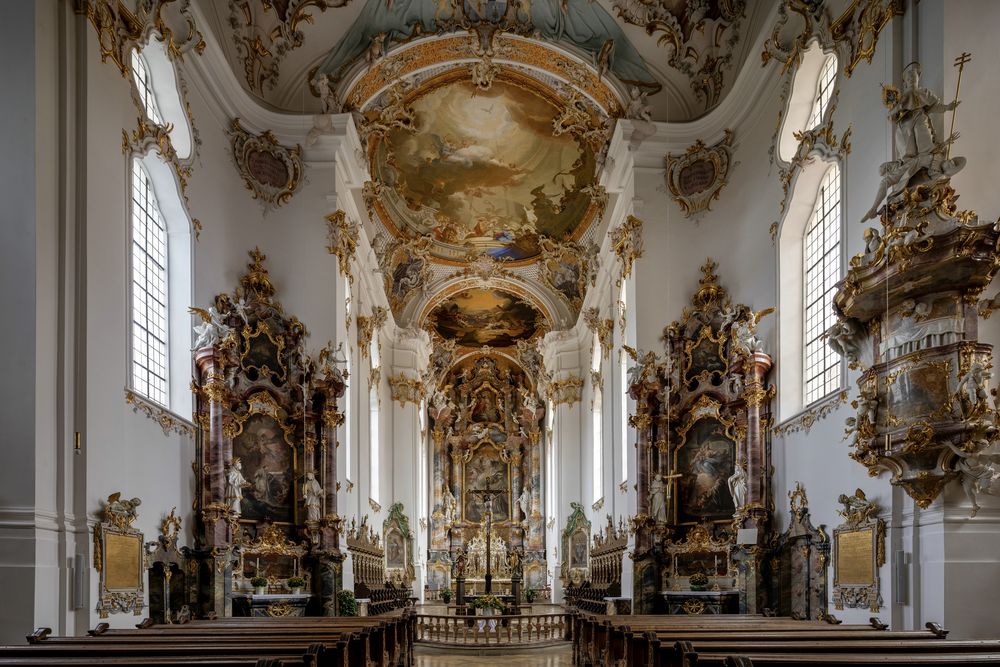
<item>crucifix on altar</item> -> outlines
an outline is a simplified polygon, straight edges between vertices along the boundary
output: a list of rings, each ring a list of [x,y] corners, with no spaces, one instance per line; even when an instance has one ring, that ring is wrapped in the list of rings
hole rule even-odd
[[[470,489],[469,492],[479,498],[484,505],[484,519],[486,551],[486,570],[484,578],[485,584],[484,590],[486,594],[492,594],[492,556],[491,552],[492,540],[493,501],[499,495],[506,492],[501,489],[491,489],[488,482],[485,489]]]

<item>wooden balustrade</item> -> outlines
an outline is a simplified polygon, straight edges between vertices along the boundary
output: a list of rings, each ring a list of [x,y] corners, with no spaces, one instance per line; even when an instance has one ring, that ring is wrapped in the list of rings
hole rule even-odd
[[[543,646],[559,644],[573,639],[572,611],[559,613],[541,614],[479,616],[418,614],[415,618],[414,641],[419,644],[458,647],[478,647]]]

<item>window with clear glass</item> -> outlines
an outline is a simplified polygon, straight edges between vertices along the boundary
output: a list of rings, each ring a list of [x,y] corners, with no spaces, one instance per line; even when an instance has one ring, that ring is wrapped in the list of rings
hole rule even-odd
[[[825,60],[821,70],[810,115],[806,129],[816,128],[822,121],[831,100],[836,81],[837,61],[836,56],[831,54]]]
[[[168,405],[169,388],[168,381],[168,247],[166,226],[146,171],[136,159],[132,161],[131,289],[132,348],[131,369],[133,390],[164,406]]]
[[[628,433],[629,429],[628,420],[628,394],[629,388],[627,384],[627,355],[624,349],[619,349],[619,376],[621,385],[619,409],[620,413],[619,426],[621,469],[621,479],[624,483],[628,478]],[[620,290],[619,303],[623,316],[627,312],[626,289],[626,283],[624,280]],[[623,345],[625,336],[623,332],[622,337]]]
[[[369,426],[370,436],[370,498],[379,503],[380,453],[380,421],[379,398],[377,388],[373,386],[370,391],[369,401],[370,405],[370,422]]]
[[[593,496],[595,502],[602,497],[603,481],[602,477],[603,433],[602,415],[603,405],[603,388],[598,380],[593,386],[592,417],[592,430],[593,448],[592,452],[593,474]],[[592,378],[600,380],[601,360],[602,351],[599,339],[595,333],[592,354]]]
[[[808,405],[841,387],[841,359],[828,345],[824,335],[835,319],[832,307],[836,284],[841,274],[840,176],[838,165],[832,165],[823,177],[806,230],[803,246],[804,298],[803,324],[804,359],[803,364],[804,402]]]
[[[136,84],[141,103],[147,115],[155,124],[159,125],[163,124],[156,100],[153,90],[148,68],[145,60],[138,50],[133,50],[131,58],[131,66],[133,78]]]

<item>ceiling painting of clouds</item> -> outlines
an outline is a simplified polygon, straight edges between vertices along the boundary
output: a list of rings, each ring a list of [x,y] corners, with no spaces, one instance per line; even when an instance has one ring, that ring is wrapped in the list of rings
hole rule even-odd
[[[372,149],[372,175],[383,186],[378,204],[385,222],[397,233],[407,237],[430,235],[433,240],[431,255],[439,260],[464,261],[483,252],[499,259],[528,260],[539,256],[538,236],[569,240],[581,234],[592,215],[592,187],[595,183],[595,156],[591,147],[568,132],[556,133],[554,121],[562,114],[564,103],[547,95],[527,78],[497,80],[487,91],[479,89],[464,76],[426,87],[408,102],[414,113],[416,130],[397,129],[387,132]]]
[[[441,337],[455,340],[460,345],[467,347],[505,347],[514,345],[517,341],[531,338],[545,326],[545,318],[537,309],[518,296],[504,290],[472,288],[462,291],[447,298],[429,313],[428,322]]]

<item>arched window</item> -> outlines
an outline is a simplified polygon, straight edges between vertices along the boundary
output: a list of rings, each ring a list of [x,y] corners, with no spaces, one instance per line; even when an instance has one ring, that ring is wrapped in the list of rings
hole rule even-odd
[[[345,469],[344,476],[349,482],[353,477],[352,463],[352,453],[353,445],[352,438],[354,415],[353,397],[354,395],[350,381],[349,381],[344,398],[344,410],[345,414],[344,425],[344,463]],[[354,376],[354,370],[352,363],[351,347],[349,344],[344,346],[345,366],[349,378]]]
[[[369,349],[373,381],[369,391],[369,432],[370,474],[369,478],[370,488],[370,498],[377,503],[379,502],[380,462],[380,399],[377,379],[380,375],[380,346],[378,340],[379,333],[377,329],[373,334]]]
[[[779,234],[778,245],[779,299],[779,352],[782,363],[778,365],[779,381],[779,420],[789,419],[808,406],[839,390],[843,382],[843,363],[829,346],[824,335],[834,321],[832,303],[835,287],[843,272],[841,209],[841,171],[839,165],[815,159],[803,167],[797,178]]]
[[[824,116],[831,100],[836,80],[837,58],[834,54],[829,54],[823,64],[817,84],[812,108],[806,128],[811,129],[821,124]]]
[[[556,513],[556,495],[557,479],[555,462],[556,460],[554,430],[555,417],[554,404],[553,400],[547,400],[546,405],[546,411],[545,422],[546,426],[545,439],[546,444],[545,457],[545,513],[548,518],[554,517]]]
[[[628,415],[628,405],[627,364],[628,358],[623,346],[619,351],[619,380],[621,384],[621,389],[619,393],[619,412],[621,480],[624,484],[628,478],[628,436],[629,432]],[[622,321],[625,322],[625,315],[628,311],[627,306],[627,281],[623,281],[620,289],[619,302],[619,307],[622,313]],[[621,342],[624,347],[626,343],[625,330],[621,330]]]
[[[602,475],[603,461],[603,425],[602,421],[603,399],[603,391],[601,373],[601,366],[602,350],[599,338],[595,333],[592,351],[591,376],[593,381],[592,416],[592,434],[593,498],[595,502],[602,497],[603,483]]]
[[[800,141],[795,137],[796,133],[812,129],[821,123],[832,99],[836,87],[837,55],[825,53],[818,42],[813,42],[811,46],[804,51],[800,63],[796,68],[778,137],[777,156],[786,164],[795,156]]]
[[[840,172],[835,163],[827,171],[823,179],[806,229],[803,252],[804,331],[804,401],[807,405],[840,388],[841,382],[841,358],[828,346],[824,335],[835,320],[832,305],[836,284],[841,275]]]
[[[169,366],[168,343],[169,321],[168,242],[167,228],[148,175],[139,160],[132,160],[132,222],[131,267],[132,357],[131,361],[132,389],[164,407],[169,407]]]
[[[163,124],[156,101],[148,68],[144,56],[137,50],[132,50],[131,67],[133,77],[141,103],[149,119],[159,126]]]

